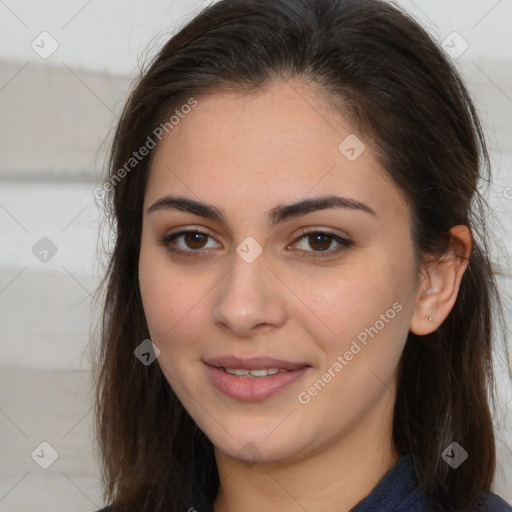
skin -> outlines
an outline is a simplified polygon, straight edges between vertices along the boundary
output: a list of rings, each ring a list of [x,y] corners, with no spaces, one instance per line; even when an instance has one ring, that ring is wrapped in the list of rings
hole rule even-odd
[[[466,263],[455,254],[469,255],[472,240],[464,225],[452,229],[452,251],[442,264],[433,262],[419,268],[415,259],[408,204],[375,158],[370,140],[359,157],[350,162],[337,147],[349,135],[358,132],[333,112],[311,86],[294,81],[276,83],[252,96],[222,93],[199,98],[197,106],[160,142],[153,159],[145,195],[139,271],[140,288],[151,337],[161,352],[157,362],[183,405],[213,443],[221,482],[214,512],[270,510],[344,511],[368,495],[386,472],[399,460],[391,439],[398,362],[409,330],[422,335],[437,329],[452,308]],[[311,365],[309,373],[280,392],[256,404],[228,398],[211,384],[203,360],[231,353],[242,358],[263,355]],[[266,213],[276,206],[331,194],[349,197],[370,206],[376,214],[341,208],[321,209],[271,226]],[[360,333],[398,303],[402,308],[307,404],[299,403],[298,394],[307,390],[346,352]],[[146,210],[167,194],[203,201],[223,211],[226,224],[176,209]],[[350,240],[353,244],[337,253],[338,241],[328,237],[322,245],[302,234],[302,228],[330,233]],[[249,235],[262,247],[262,253],[250,264],[235,251]],[[196,242],[190,235],[177,238],[167,246],[160,240],[171,233],[196,228],[209,235]],[[170,252],[169,246],[193,253],[190,257]],[[312,257],[323,249],[332,250],[328,257]],[[251,442],[253,461],[243,460]]]

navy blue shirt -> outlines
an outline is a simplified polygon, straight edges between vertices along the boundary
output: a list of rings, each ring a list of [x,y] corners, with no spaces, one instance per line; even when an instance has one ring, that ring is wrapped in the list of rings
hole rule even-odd
[[[412,461],[410,455],[405,455],[398,461],[396,465],[387,472],[369,495],[360,501],[350,512],[442,512],[430,505],[424,493],[419,488]],[[512,507],[501,498],[491,492],[474,512],[512,512]],[[214,512],[211,504],[199,503],[193,504],[197,512]],[[97,512],[110,512],[111,508],[107,507]]]
[[[384,511],[403,512],[439,512],[439,510],[430,505],[426,496],[419,488],[412,461],[410,455],[405,455],[398,461],[396,465],[387,472],[369,495],[352,508],[350,512],[380,512]],[[491,492],[475,512],[512,512],[512,508],[501,498]]]

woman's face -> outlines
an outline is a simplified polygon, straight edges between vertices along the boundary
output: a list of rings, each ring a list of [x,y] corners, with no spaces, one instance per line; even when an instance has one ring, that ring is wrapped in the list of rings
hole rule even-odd
[[[156,149],[145,195],[139,273],[141,295],[152,341],[160,350],[158,362],[167,380],[191,416],[222,454],[242,459],[276,461],[294,460],[339,445],[349,438],[360,440],[366,448],[389,440],[396,385],[397,365],[413,316],[417,277],[408,208],[397,189],[377,162],[370,143],[357,137],[351,128],[330,110],[313,89],[299,82],[280,82],[255,95],[216,94],[203,98],[169,132]],[[261,370],[248,376],[246,370]]]

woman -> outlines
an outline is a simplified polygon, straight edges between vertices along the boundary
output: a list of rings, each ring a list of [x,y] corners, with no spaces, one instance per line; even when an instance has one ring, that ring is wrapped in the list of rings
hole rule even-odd
[[[123,112],[113,143],[109,178],[104,188],[117,239],[108,270],[100,355],[97,366],[97,425],[109,511],[225,511],[511,510],[505,501],[490,492],[495,466],[495,441],[487,391],[492,391],[493,318],[500,306],[486,244],[482,200],[476,185],[489,166],[485,141],[470,98],[456,71],[422,28],[397,8],[377,0],[228,0],[210,6],[171,38],[140,78]]]

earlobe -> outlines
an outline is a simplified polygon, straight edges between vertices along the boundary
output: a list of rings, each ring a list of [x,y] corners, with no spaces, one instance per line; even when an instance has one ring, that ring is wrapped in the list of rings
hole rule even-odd
[[[454,305],[458,294],[462,277],[467,268],[472,245],[472,236],[468,227],[464,225],[456,225],[450,231],[450,244],[447,253],[441,258],[434,258],[424,265],[421,272],[422,277],[417,288],[416,304],[409,328],[414,334],[421,335],[429,334],[437,329],[447,317]]]

